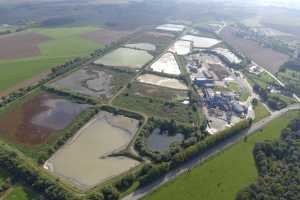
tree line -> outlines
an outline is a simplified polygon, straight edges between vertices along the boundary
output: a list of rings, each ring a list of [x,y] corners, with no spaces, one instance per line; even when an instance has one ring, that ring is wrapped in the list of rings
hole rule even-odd
[[[173,156],[168,162],[148,163],[144,164],[139,168],[128,173],[103,188],[95,189],[89,192],[79,198],[71,191],[60,183],[60,179],[55,179],[42,170],[36,167],[6,144],[0,144],[0,168],[8,172],[17,180],[43,195],[46,199],[53,200],[75,200],[79,199],[100,200],[118,200],[123,192],[125,192],[135,184],[141,187],[145,186],[155,181],[166,174],[171,170],[174,169],[195,157],[228,138],[237,134],[242,130],[250,126],[251,124],[251,120],[244,120],[233,127],[224,131],[219,134],[211,136],[192,145],[190,144],[187,148],[183,149],[175,154]],[[161,128],[164,129],[173,130],[179,128],[172,122],[165,124],[161,124]],[[190,130],[187,130],[187,134],[190,134]]]
[[[283,101],[278,97],[274,96],[270,96],[269,93],[268,89],[263,88],[259,85],[258,84],[254,84],[253,89],[255,92],[259,94],[262,100],[266,102],[271,109],[276,110],[280,110],[286,107],[287,107],[287,103]]]
[[[255,183],[252,184],[237,194],[236,200],[255,200],[259,199],[264,200],[300,200],[300,115],[297,119],[292,121],[287,128],[282,131],[280,139],[273,141],[266,141],[258,143],[254,146],[253,154],[258,172],[259,175]]]

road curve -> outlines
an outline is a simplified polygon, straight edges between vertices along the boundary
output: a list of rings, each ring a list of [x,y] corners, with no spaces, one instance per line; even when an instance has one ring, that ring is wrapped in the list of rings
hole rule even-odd
[[[169,172],[168,174],[146,187],[139,189],[125,197],[121,200],[137,200],[143,197],[149,193],[155,190],[167,182],[174,179],[179,175],[196,166],[197,165],[202,163],[210,157],[217,154],[222,151],[226,148],[240,141],[246,136],[248,136],[261,129],[270,122],[274,119],[281,116],[289,111],[296,110],[300,110],[300,104],[295,104],[289,106],[282,110],[273,112],[270,116],[254,124],[248,129],[243,131],[237,135],[227,139],[198,156],[198,157],[191,160],[177,169]]]

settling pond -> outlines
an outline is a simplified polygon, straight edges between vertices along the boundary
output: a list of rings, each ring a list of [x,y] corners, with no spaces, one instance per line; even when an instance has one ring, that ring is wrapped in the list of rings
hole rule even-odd
[[[124,67],[137,69],[142,67],[142,66],[148,62],[153,59],[153,56],[146,51],[142,50],[138,50],[129,48],[123,48],[123,47],[115,50],[105,55],[94,62],[96,64],[108,66],[119,67]]]
[[[132,139],[138,128],[138,120],[133,119],[120,115],[114,115],[105,111],[101,111],[77,133],[72,140],[71,140],[58,151],[45,163],[44,167],[49,170],[57,176],[82,189],[88,189],[112,177],[120,174],[139,164],[139,162],[126,157],[105,157],[110,153],[119,150],[127,145]]]
[[[29,146],[42,144],[47,142],[48,137],[58,131],[63,129],[68,126],[75,117],[84,110],[91,106],[89,105],[76,103],[58,96],[45,92],[43,92],[35,96],[31,97],[24,102],[17,105],[1,115],[0,118],[0,135],[14,142]]]
[[[62,89],[67,90],[85,95],[96,97],[104,97],[108,98],[111,97],[113,89],[112,80],[112,75],[104,71],[97,70],[87,67],[84,68],[74,72],[71,74],[59,80],[58,80],[50,85],[58,89]]]
[[[125,47],[131,48],[144,50],[149,51],[154,51],[156,50],[156,46],[154,44],[148,43],[133,43],[125,45]]]
[[[176,142],[181,142],[184,140],[184,136],[183,135],[179,133],[174,135],[169,135],[165,133],[161,133],[160,129],[156,128],[152,133],[146,140],[146,143],[149,149],[153,151],[166,151],[169,149],[170,145]]]

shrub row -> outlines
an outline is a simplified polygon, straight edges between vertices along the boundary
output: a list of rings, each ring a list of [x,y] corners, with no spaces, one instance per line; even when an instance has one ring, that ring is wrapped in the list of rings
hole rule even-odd
[[[217,145],[227,139],[238,134],[243,130],[250,127],[252,123],[252,119],[247,119],[242,121],[230,128],[226,129],[223,131],[217,134],[210,136],[206,139],[195,144],[176,154],[171,161],[172,168],[178,166],[195,157],[209,149]]]
[[[39,82],[24,88],[22,88],[17,91],[15,91],[4,97],[1,97],[0,104],[0,108],[5,106],[10,103],[24,96],[31,91],[43,85],[47,82],[53,79],[58,76],[63,74],[70,70],[71,70],[85,62],[86,62],[87,58],[76,58],[72,60],[67,62],[64,64],[54,67],[49,75],[45,78],[39,81]]]
[[[42,86],[42,89],[47,91],[51,93],[57,94],[58,96],[62,96],[77,102],[78,100],[78,102],[92,105],[96,105],[97,104],[97,100],[90,97],[81,95],[76,93],[73,93],[68,91],[57,89],[53,87],[51,87],[47,85],[48,86]]]
[[[13,178],[28,186],[32,188],[37,192],[43,194],[44,197],[49,200],[73,200],[77,199],[72,193],[68,191],[59,184],[59,180],[50,179],[47,175],[37,168],[36,168],[29,164],[27,160],[22,157],[16,152],[7,145],[1,143],[0,148],[0,168],[9,172]]]
[[[101,105],[101,110],[103,110],[114,114],[115,115],[123,115],[129,118],[131,118],[141,121],[139,122],[143,122],[144,121],[144,117],[136,113],[128,111],[114,107],[109,106],[105,105],[103,105],[102,107]]]

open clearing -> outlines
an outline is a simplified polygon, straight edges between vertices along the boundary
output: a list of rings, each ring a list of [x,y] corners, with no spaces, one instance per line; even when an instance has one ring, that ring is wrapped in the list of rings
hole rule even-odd
[[[29,147],[41,144],[46,143],[49,137],[58,131],[63,129],[70,124],[73,119],[80,113],[84,110],[89,107],[89,105],[76,103],[70,101],[49,93],[43,92],[41,94],[35,95],[16,105],[12,105],[11,108],[7,108],[7,111],[3,111],[0,116],[0,134],[4,139],[8,139],[10,142],[24,145]]]
[[[173,54],[173,53],[168,52],[161,56],[157,61],[153,63],[150,67],[153,71],[163,73],[174,75],[180,75],[181,73],[179,66]]]
[[[4,91],[14,87],[14,86],[27,80],[29,80],[33,77],[39,77],[38,75],[47,71],[52,67],[56,66],[76,57],[85,56],[89,54],[94,50],[102,47],[102,45],[84,39],[79,36],[85,32],[89,32],[98,29],[93,27],[77,27],[75,28],[44,28],[32,29],[31,31],[48,39],[48,40],[42,43],[38,44],[38,50],[40,51],[40,55],[30,57],[21,59],[1,59],[0,62],[1,73],[0,74],[0,91]],[[25,54],[28,50],[23,48],[24,52],[19,53]],[[6,46],[2,46],[1,44],[0,49],[8,47]],[[18,45],[17,44],[17,48],[23,49]],[[21,37],[21,34],[18,34],[18,37]]]
[[[30,190],[26,187],[19,185],[13,187],[12,191],[10,191],[8,195],[3,199],[6,200],[38,200],[42,199],[41,197],[32,191]]]
[[[30,57],[39,56],[41,52],[38,46],[41,43],[47,42],[50,38],[41,34],[40,34],[33,32],[20,32],[22,33],[9,34],[11,35],[4,36],[0,36],[0,59],[13,59],[26,58]]]
[[[259,45],[257,42],[239,37],[235,35],[235,31],[233,28],[227,27],[221,32],[221,34],[225,41],[235,48],[240,50],[241,51],[248,57],[254,61],[259,65],[260,65],[265,68],[269,71],[274,74],[279,71],[280,66],[285,63],[288,59],[289,57],[286,55],[279,52],[273,50],[269,48],[265,48]]]
[[[81,34],[81,37],[88,40],[101,44],[105,44],[108,45],[112,43],[113,42],[117,41],[122,38],[127,36],[132,32],[122,31],[117,31],[106,29],[100,29],[94,31],[88,32]]]
[[[260,102],[258,102],[258,103],[254,108],[255,116],[254,123],[259,121],[262,120],[262,119],[267,117],[270,116],[270,112],[268,110],[265,106],[265,105]]]
[[[160,86],[165,87],[182,90],[186,90],[188,89],[186,85],[178,80],[178,79],[173,78],[169,78],[156,75],[150,74],[144,74],[140,76],[137,79],[139,82],[144,83]]]
[[[154,57],[147,52],[142,50],[138,50],[127,48],[119,48],[105,55],[94,62],[95,64],[108,66],[119,67],[123,67],[136,69],[140,68],[148,62],[152,60],[153,58]]]
[[[160,99],[165,101],[176,102],[184,101],[184,100],[188,99],[188,92],[187,90],[183,90],[173,89],[165,87],[159,87],[155,85],[150,84],[146,84],[139,82],[134,82],[131,87],[130,89],[130,93],[131,92],[138,96],[151,98]]]
[[[74,72],[67,76],[52,83],[51,86],[60,89],[89,96],[105,99],[109,98],[129,81],[133,77],[133,73],[120,72],[120,71],[104,69],[97,66],[86,66],[84,68]]]
[[[137,82],[133,84],[130,88],[128,88],[116,98],[114,99],[113,104],[122,108],[127,109],[134,111],[143,113],[151,117],[155,117],[163,119],[172,120],[172,119],[180,123],[185,123],[191,125],[200,121],[199,117],[199,113],[193,110],[192,105],[186,105],[181,103],[188,98],[185,90],[176,90],[168,88],[154,86]]]
[[[144,50],[149,51],[154,51],[156,50],[156,46],[152,44],[148,43],[133,43],[125,45],[125,47],[131,48]]]
[[[173,46],[169,49],[170,52],[175,53],[179,55],[186,55],[191,52],[191,41],[187,41],[179,40],[175,42]]]
[[[193,45],[194,48],[209,48],[214,46],[220,43],[221,43],[221,41],[216,39],[204,37],[202,37],[191,35],[186,35],[181,38],[183,40],[191,41]]]
[[[101,111],[84,127],[64,146],[51,157],[46,163],[46,167],[56,175],[83,189],[87,189],[128,170],[133,167],[139,164],[137,161],[124,157],[105,157],[106,155],[127,145],[132,139],[138,128],[138,120],[133,119],[120,115],[114,115],[107,112]],[[81,159],[85,160],[83,163]]]
[[[184,25],[168,24],[165,24],[161,25],[155,28],[158,30],[166,31],[175,32],[182,32],[185,28],[185,26]]]
[[[291,120],[296,118],[300,113],[294,111],[288,113],[281,117],[272,121],[260,132],[258,132],[248,138],[247,142],[242,141],[228,149],[211,158],[202,164],[192,169],[190,173],[185,173],[174,180],[167,183],[157,190],[143,199],[144,200],[160,200],[169,199],[176,200],[199,199],[204,200],[235,199],[236,193],[250,184],[255,182],[257,175],[257,171],[252,153],[255,143],[260,141],[277,139],[281,135],[281,130],[285,128]]]

